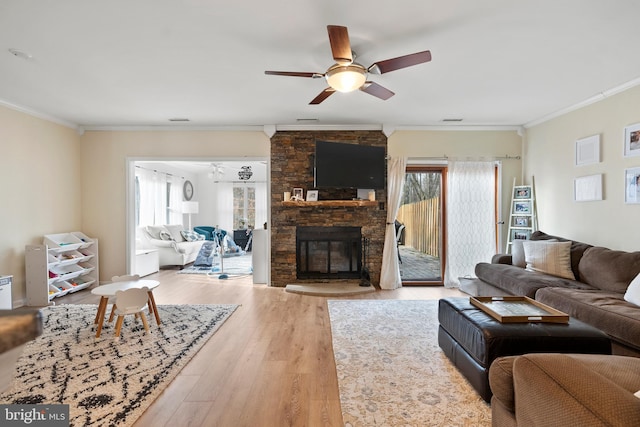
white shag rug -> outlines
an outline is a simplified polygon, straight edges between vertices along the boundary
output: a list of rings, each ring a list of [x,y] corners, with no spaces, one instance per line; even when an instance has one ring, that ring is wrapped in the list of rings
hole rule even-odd
[[[450,362],[438,346],[437,339],[437,301],[377,300],[329,300],[328,304],[342,411],[345,426],[387,426],[391,427],[404,426],[470,426],[479,427],[492,425],[490,406],[482,400],[472,387]]]
[[[105,323],[100,338],[96,339],[94,321],[98,305],[62,305],[43,308],[43,334],[26,346],[19,360],[16,375],[10,388],[0,396],[0,404],[69,404],[70,426],[131,426],[204,344],[236,309],[237,305],[157,305],[162,324],[158,326],[152,316],[147,316],[151,332],[147,335],[140,321],[135,322],[133,316],[126,316],[119,340],[114,338],[114,323]]]

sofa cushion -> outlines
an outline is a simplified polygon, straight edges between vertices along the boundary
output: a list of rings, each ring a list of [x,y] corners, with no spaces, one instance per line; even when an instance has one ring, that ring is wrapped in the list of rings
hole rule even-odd
[[[160,234],[162,231],[167,232],[168,230],[162,225],[156,226],[148,225],[150,226],[146,226],[146,230],[150,237],[154,238],[152,239],[162,240]]]
[[[505,291],[513,295],[534,297],[538,289],[551,286],[551,287],[558,286],[579,289],[595,289],[586,284],[573,280],[550,275],[543,273],[529,271],[522,268],[504,264],[500,264],[478,263],[475,268],[475,274],[480,280]]]
[[[624,295],[624,299],[629,302],[636,305],[640,306],[640,274],[638,274],[632,281]]]
[[[640,349],[640,343],[638,339],[640,335],[640,307],[625,301],[622,293],[608,292],[596,289],[591,290],[581,289],[549,288],[542,288],[536,292],[535,299],[551,306],[571,316],[600,329],[616,340],[636,349]]]
[[[579,272],[582,281],[596,288],[613,292],[624,293],[627,289],[630,283],[640,272],[640,252],[628,252],[613,250],[601,247],[592,247],[585,251],[579,265]]]
[[[574,241],[564,238],[547,234],[541,231],[535,231],[531,236],[531,241],[540,240],[556,240],[560,242],[565,242],[570,241],[571,243],[570,258],[571,256],[571,267],[575,277],[578,280],[583,281],[579,274],[579,263],[584,253],[587,249],[592,247],[592,245],[576,241]]]
[[[164,226],[169,232],[173,238],[174,241],[178,242],[182,242],[186,241],[183,237],[181,233],[184,229],[184,226],[180,224],[173,224],[169,225]]]
[[[571,242],[528,241],[524,241],[523,246],[525,255],[526,269],[532,271],[541,272],[560,277],[575,280],[575,277],[571,269],[570,260],[570,252]]]

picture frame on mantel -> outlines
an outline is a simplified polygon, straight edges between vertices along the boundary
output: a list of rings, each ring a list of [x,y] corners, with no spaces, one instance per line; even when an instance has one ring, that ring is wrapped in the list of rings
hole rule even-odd
[[[575,143],[575,166],[578,166],[596,163],[600,163],[600,135],[598,134],[577,140]]]
[[[310,202],[311,201],[318,201],[318,190],[308,190],[307,193],[306,201]]]
[[[639,123],[625,127],[624,134],[624,156],[629,157],[640,156],[640,123]]]

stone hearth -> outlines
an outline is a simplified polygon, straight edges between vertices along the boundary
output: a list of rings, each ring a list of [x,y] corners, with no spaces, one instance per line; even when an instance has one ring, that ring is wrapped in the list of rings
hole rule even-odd
[[[376,190],[377,203],[360,205],[309,203],[283,203],[283,191],[293,192],[293,188],[303,188],[304,192],[313,189],[313,160],[316,140],[330,141],[387,147],[387,139],[381,131],[279,131],[271,139],[271,285],[283,287],[292,283],[318,282],[318,279],[298,279],[296,273],[296,227],[361,227],[362,237],[368,239],[367,268],[373,285],[379,285],[386,218],[386,190]],[[353,200],[357,194],[356,189],[319,189],[318,200]],[[332,279],[331,282],[353,282],[354,279]]]

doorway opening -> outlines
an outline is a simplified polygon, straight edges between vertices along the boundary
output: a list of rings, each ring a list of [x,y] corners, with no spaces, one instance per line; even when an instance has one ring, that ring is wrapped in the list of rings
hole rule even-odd
[[[140,237],[140,228],[151,225],[180,224],[186,232],[209,227],[224,230],[225,240],[219,242],[225,249],[242,250],[248,257],[234,257],[238,260],[247,258],[250,266],[253,254],[252,231],[256,228],[265,228],[269,221],[268,158],[182,159],[129,158],[127,162],[127,272],[136,273],[138,255],[141,251],[141,245],[148,249]],[[195,209],[186,209],[187,205],[195,205]],[[164,260],[160,259],[159,268],[163,267]]]
[[[398,212],[396,226],[399,231],[398,244],[400,271],[403,285],[443,285],[445,262],[445,241],[444,237],[445,221],[446,165],[441,166],[407,166],[402,201]]]

